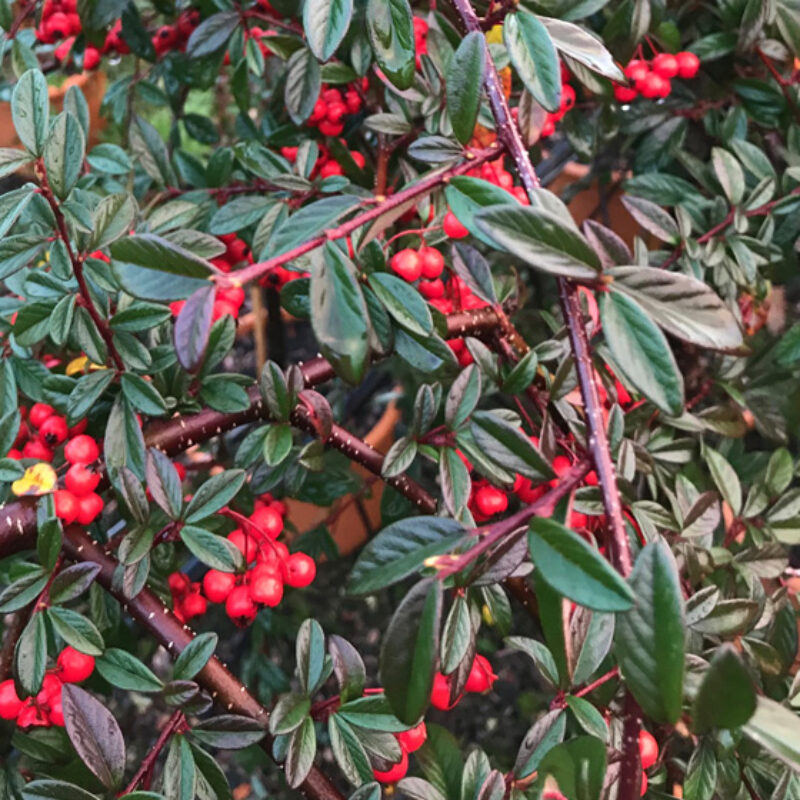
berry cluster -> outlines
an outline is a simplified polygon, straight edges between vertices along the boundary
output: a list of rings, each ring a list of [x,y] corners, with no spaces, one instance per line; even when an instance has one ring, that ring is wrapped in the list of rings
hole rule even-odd
[[[339,136],[344,128],[343,118],[347,115],[356,114],[361,109],[363,102],[360,92],[352,85],[343,91],[323,85],[319,97],[307,122],[310,126],[317,127],[321,134],[325,136]],[[360,89],[365,92],[369,84],[367,78],[363,78]]]
[[[491,689],[497,678],[493,671],[491,663],[483,656],[476,654],[470,672],[462,693],[451,702],[451,678],[437,672],[435,676],[431,697],[431,705],[440,710],[446,711],[452,709],[463,699],[464,693],[484,693]]]
[[[626,103],[633,101],[639,94],[648,99],[666,98],[671,92],[672,88],[671,80],[676,77],[687,79],[695,78],[700,66],[700,60],[694,53],[683,51],[676,54],[660,53],[649,62],[643,59],[634,59],[624,68],[624,73],[630,82],[630,86],[618,85],[614,86],[614,96],[619,102]]]
[[[174,50],[182,51],[192,33],[200,22],[200,13],[198,9],[187,9],[181,13],[175,25],[165,25],[160,27],[152,37],[152,43],[157,54],[161,55]]]
[[[576,94],[575,90],[569,83],[571,76],[568,70],[562,62],[560,65],[562,85],[560,107],[557,112],[547,112],[542,128],[541,137],[543,138],[551,136],[555,131],[555,124],[560,121],[567,112],[572,109],[575,104],[576,98]]]
[[[35,697],[20,699],[17,694],[13,678],[0,683],[0,719],[15,720],[18,727],[22,728],[35,727],[64,726],[61,694],[64,683],[78,683],[87,679],[94,672],[95,662],[94,657],[81,653],[69,645],[58,655],[56,668],[45,675],[42,687]]]
[[[427,739],[426,723],[422,721],[409,730],[394,734],[401,748],[401,760],[384,771],[373,768],[373,773],[376,780],[385,784],[395,783],[406,776],[409,764],[408,755],[419,749]]]
[[[44,44],[60,43],[54,50],[54,56],[60,62],[65,63],[70,59],[72,48],[77,37],[82,31],[81,21],[77,11],[77,0],[45,0],[39,25],[36,30],[37,39]],[[99,66],[101,54],[112,53],[126,54],[130,52],[128,45],[121,36],[121,21],[118,20],[108,33],[101,49],[89,44],[83,49],[82,68],[91,71]]]
[[[248,517],[241,516],[242,527],[234,529],[226,538],[244,555],[247,568],[243,574],[228,573],[213,569],[208,571],[200,582],[191,582],[188,576],[181,572],[173,572],[168,579],[175,613],[183,621],[207,612],[208,602],[224,604],[227,615],[239,628],[251,624],[261,606],[275,607],[282,601],[285,584],[294,588],[304,588],[312,583],[316,575],[316,564],[310,556],[302,552],[290,553],[285,543],[277,541],[284,527],[285,504],[266,495],[256,501],[253,513]]]

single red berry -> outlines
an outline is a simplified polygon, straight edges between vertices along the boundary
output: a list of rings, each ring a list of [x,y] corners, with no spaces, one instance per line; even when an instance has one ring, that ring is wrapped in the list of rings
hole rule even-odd
[[[386,771],[381,771],[377,769],[373,769],[373,773],[376,780],[385,784],[394,783],[402,779],[406,774],[409,766],[407,752],[401,748],[401,760],[396,764],[392,765],[390,769]]]
[[[259,573],[250,578],[249,589],[250,596],[254,602],[271,607],[275,607],[280,604],[283,596],[283,584],[278,573],[272,570],[267,570]],[[255,567],[254,571],[255,573],[263,567]]]
[[[85,680],[91,675],[94,670],[95,664],[95,658],[89,655],[82,653],[68,645],[58,656],[57,661],[60,679],[65,683],[78,683]]]
[[[410,248],[406,248],[396,253],[390,260],[390,266],[392,270],[405,280],[412,283],[421,277],[423,269],[422,260],[417,252]]]
[[[552,468],[557,477],[561,477],[570,469],[571,465],[570,459],[563,455],[558,455],[553,458],[552,464]]]
[[[81,497],[91,493],[96,489],[100,481],[100,475],[82,464],[73,464],[68,470],[65,476],[65,487],[76,496]]]
[[[427,299],[432,300],[438,299],[444,297],[445,291],[445,286],[441,279],[437,279],[433,280],[424,280],[419,282],[418,289],[421,295]]]
[[[444,268],[444,257],[439,251],[432,247],[422,247],[419,251],[419,255],[422,261],[422,277],[431,280],[439,278]]]
[[[57,415],[51,415],[42,424],[39,428],[38,438],[49,447],[53,448],[59,445],[66,440],[68,433],[68,428],[64,417]]]
[[[181,608],[183,615],[186,620],[205,614],[207,610],[207,598],[198,592],[190,592],[181,602]]]
[[[298,552],[290,555],[286,562],[286,566],[287,574],[286,581],[289,586],[296,588],[304,588],[312,583],[316,575],[316,565],[313,558],[302,552]]]
[[[60,727],[65,727],[65,718],[64,720],[62,701],[60,697],[49,705],[48,716],[49,722],[53,725]]]
[[[450,710],[461,700],[460,696],[451,705],[450,698],[450,680],[442,674],[437,672],[434,677],[434,681],[431,694],[431,705],[440,710]]]
[[[29,458],[41,461],[52,461],[54,454],[52,450],[43,442],[38,439],[27,441],[22,449],[22,454],[23,458]]]
[[[174,572],[169,575],[167,581],[170,591],[175,597],[182,597],[188,590],[190,583],[188,576],[183,573],[178,571],[179,572]]]
[[[639,736],[639,746],[641,763],[644,770],[648,769],[655,764],[658,758],[659,750],[658,744],[655,738],[646,729],[641,729]]]
[[[501,513],[507,509],[508,505],[508,499],[506,494],[502,491],[492,486],[487,485],[479,488],[475,494],[475,503],[480,513],[488,517]]]
[[[16,719],[22,710],[24,703],[17,695],[13,679],[10,679],[0,683],[0,719],[9,720]]]
[[[71,491],[58,489],[54,492],[53,496],[56,516],[65,524],[69,525],[76,520],[79,512],[79,503],[78,499]]]
[[[226,601],[225,608],[230,619],[239,627],[245,627],[251,623],[255,618],[258,612],[258,608],[250,596],[249,587],[245,585],[241,585],[235,587],[230,593]]]
[[[574,106],[576,99],[576,93],[573,87],[568,84],[562,85],[562,96],[560,104],[560,110],[564,112],[568,111]],[[505,186],[502,188],[510,188],[510,186]],[[504,173],[507,175],[510,177],[509,173]]]
[[[471,668],[469,676],[465,685],[465,691],[469,692],[482,693],[488,691],[494,683],[497,677],[493,672],[491,664],[483,655],[476,655]]]
[[[99,458],[99,449],[97,444],[91,436],[85,434],[81,434],[73,438],[65,445],[64,452],[64,456],[67,461],[72,464],[91,464]]]
[[[448,211],[445,215],[443,222],[443,229],[445,234],[452,239],[460,239],[469,235],[468,229],[460,222],[452,211]]]
[[[678,76],[685,79],[689,79],[694,78],[698,71],[701,63],[699,58],[693,53],[686,51],[682,51],[675,55],[678,68]]]
[[[44,727],[48,726],[49,722],[42,709],[29,701],[23,708],[17,718],[17,726],[21,728],[36,727]]]
[[[255,558],[258,548],[254,533],[248,532],[246,535],[242,529],[234,529],[226,538],[245,556],[245,560],[248,564]]]
[[[251,521],[263,531],[269,538],[274,540],[279,536],[283,529],[284,525],[282,516],[272,507],[263,507],[255,510],[250,517]]]
[[[622,103],[628,103],[634,100],[638,95],[637,89],[618,85],[614,87],[614,95],[616,100]]]
[[[29,419],[30,423],[35,427],[40,427],[43,422],[49,417],[55,413],[54,407],[44,403],[36,403],[30,408]]]
[[[627,78],[633,82],[637,82],[645,78],[649,74],[650,70],[648,64],[642,60],[633,60],[628,63],[624,70],[624,73]]]
[[[78,513],[75,521],[82,525],[88,525],[95,520],[98,515],[102,512],[104,505],[102,498],[97,493],[90,493],[78,498]]]
[[[408,753],[412,753],[419,749],[426,740],[427,736],[427,732],[425,722],[421,721],[418,725],[408,730],[396,734],[396,737],[402,748]]]
[[[211,569],[207,572],[203,579],[203,589],[206,596],[211,602],[217,603],[221,603],[225,602],[228,596],[236,584],[236,577],[234,574]]]
[[[670,79],[678,74],[679,66],[676,56],[668,53],[660,53],[653,59],[652,68],[655,73],[666,79]]]
[[[84,51],[83,58],[83,66],[84,70],[92,70],[98,67],[101,59],[99,50],[92,46],[87,46]]]
[[[640,796],[643,797],[647,793],[648,787],[648,780],[647,775],[643,773],[641,782],[640,787]]]
[[[637,82],[637,88],[645,98],[652,99],[662,96],[665,84],[669,85],[669,82],[657,74],[651,72],[641,83]]]
[[[584,479],[585,484],[591,486],[598,486],[598,479],[597,474],[595,470],[591,470]]]

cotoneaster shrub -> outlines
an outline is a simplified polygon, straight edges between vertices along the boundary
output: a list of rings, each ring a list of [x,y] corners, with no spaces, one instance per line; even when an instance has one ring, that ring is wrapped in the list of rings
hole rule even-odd
[[[796,279],[800,202],[800,8],[788,0],[666,5],[645,0],[567,0],[409,5],[408,0],[139,1],[0,0],[7,147],[0,149],[0,338],[0,492],[0,614],[0,796],[28,800],[213,800],[268,796],[363,800],[397,795],[428,800],[655,798],[781,800],[800,797],[797,583],[787,568],[790,546],[800,544],[800,489],[796,486],[800,350]],[[380,524],[352,559],[336,557],[336,521],[382,487]],[[383,454],[365,440],[388,388],[401,409],[393,443]],[[528,733],[483,749],[456,722],[470,717],[494,731],[501,724]],[[331,509],[300,536],[296,499]],[[567,203],[589,193],[595,208],[576,222]],[[356,623],[374,612],[381,614],[377,644]]]

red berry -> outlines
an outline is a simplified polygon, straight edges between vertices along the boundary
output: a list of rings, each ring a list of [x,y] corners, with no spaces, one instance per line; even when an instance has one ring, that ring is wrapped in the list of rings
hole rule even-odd
[[[18,727],[22,728],[35,727],[33,726],[46,727],[48,724],[48,720],[45,716],[43,711],[36,705],[31,703],[24,706],[17,718],[17,723]]]
[[[563,455],[558,455],[553,458],[552,464],[552,468],[557,477],[561,477],[570,469],[571,465],[569,458]]]
[[[245,557],[245,561],[249,563],[255,558],[258,548],[255,536],[251,533],[246,534],[240,529],[235,529],[226,537]]]
[[[290,555],[286,562],[287,576],[286,581],[289,586],[296,588],[304,588],[312,583],[316,574],[316,565],[313,559],[305,553],[298,552]]]
[[[279,513],[273,508],[269,507],[262,507],[254,511],[250,518],[252,522],[262,530],[269,538],[274,540],[279,536],[283,529],[283,519]]]
[[[475,503],[480,513],[488,517],[501,513],[507,509],[508,505],[508,499],[506,494],[500,490],[492,486],[487,485],[479,488],[475,494]]]
[[[62,701],[60,697],[50,704],[48,715],[48,718],[51,724],[56,726],[63,727],[65,726],[65,718],[64,720]]]
[[[701,63],[699,58],[693,53],[686,51],[677,53],[675,57],[677,62],[678,70],[678,76],[685,79],[689,79],[694,78],[698,71]]]
[[[634,100],[639,95],[635,88],[630,88],[620,85],[614,86],[614,93],[615,99],[622,103],[628,103]]]
[[[448,211],[445,216],[443,222],[443,229],[445,234],[452,239],[460,239],[469,235],[469,231],[457,218],[452,211]]]
[[[77,497],[71,492],[67,490],[56,490],[53,496],[56,516],[63,521],[64,524],[70,524],[76,520],[79,512],[79,502]]]
[[[228,615],[233,622],[239,627],[245,627],[250,624],[258,613],[258,608],[250,596],[249,587],[245,585],[241,585],[235,587],[230,593],[226,601],[225,608]]]
[[[84,681],[94,672],[95,660],[92,656],[82,653],[70,646],[68,646],[58,655],[57,662],[60,678],[65,683],[76,683]]]
[[[82,464],[73,464],[68,470],[65,476],[65,487],[77,497],[81,497],[91,493],[96,489],[100,481],[100,475]]]
[[[396,253],[390,260],[390,268],[405,280],[412,283],[421,277],[423,269],[422,260],[417,252],[409,247]]]
[[[648,787],[648,780],[647,775],[643,773],[640,788],[640,796],[643,797],[647,793]]]
[[[99,449],[96,442],[92,437],[85,434],[81,434],[73,438],[65,445],[64,452],[64,456],[67,461],[72,464],[89,464],[95,461],[99,458]]]
[[[98,515],[102,512],[104,505],[102,498],[97,493],[90,493],[78,498],[78,513],[75,521],[82,525],[88,525],[95,520]]]
[[[666,79],[670,79],[678,74],[679,68],[678,60],[674,55],[666,53],[660,53],[653,59],[652,66],[653,72]]]
[[[560,106],[560,110],[566,112],[574,106],[576,99],[576,94],[574,88],[568,84],[562,85],[562,96]],[[503,188],[511,188],[507,186]]]
[[[0,683],[0,719],[9,720],[15,719],[23,709],[23,701],[20,700],[16,692],[13,679],[10,679]]]
[[[656,739],[646,729],[641,729],[639,736],[639,743],[640,757],[643,769],[648,769],[655,764],[658,758],[659,748]]]
[[[669,85],[669,82],[664,79],[659,75],[655,73],[650,73],[641,81],[641,85],[637,81],[637,88],[645,98],[652,99],[662,96],[665,84]]]
[[[628,63],[624,70],[624,73],[627,78],[633,82],[637,82],[645,78],[649,74],[650,70],[646,62],[642,60],[633,60]]]
[[[438,299],[443,297],[445,293],[445,289],[444,284],[441,279],[436,279],[434,280],[428,280],[420,281],[418,288],[419,292],[426,298],[430,300]]]
[[[470,673],[465,686],[465,691],[470,692],[481,693],[490,690],[497,677],[493,672],[491,664],[484,656],[476,655],[472,665]]]
[[[396,734],[396,737],[402,748],[408,753],[412,753],[419,749],[426,740],[427,736],[427,732],[425,722],[421,721],[418,725],[406,731]]]
[[[60,699],[63,684],[59,677],[54,673],[47,673],[44,677],[42,687],[36,698],[36,702],[41,705],[49,706],[54,701]]]
[[[23,447],[22,454],[23,458],[29,458],[41,461],[52,461],[54,455],[52,450],[44,443],[37,439],[28,441]]]
[[[83,58],[83,66],[84,70],[93,70],[100,64],[100,53],[98,49],[92,46],[87,46],[84,51]]]
[[[211,569],[207,572],[203,579],[203,589],[208,600],[215,603],[223,603],[226,599],[236,584],[236,577],[234,574]]]
[[[250,578],[249,589],[250,596],[254,602],[265,605],[269,607],[275,607],[281,602],[283,595],[283,584],[278,573],[267,566],[269,565],[263,565],[266,569]],[[262,567],[256,567],[253,572],[255,573],[262,569]]]
[[[405,750],[401,749],[401,758],[399,762],[386,771],[380,771],[377,769],[373,769],[373,774],[377,781],[385,784],[394,783],[402,779],[406,774],[408,770],[408,756]]]
[[[419,250],[419,255],[422,261],[422,277],[431,280],[439,278],[444,268],[444,258],[440,252],[434,248],[430,247],[424,247]]]
[[[186,620],[196,616],[200,616],[206,613],[207,609],[207,600],[203,595],[198,592],[191,592],[181,602],[181,608],[183,615]]]
[[[29,420],[32,425],[37,428],[49,417],[55,413],[55,411],[52,406],[44,403],[36,403],[30,408]]]
[[[450,700],[450,682],[448,678],[442,674],[437,672],[434,677],[434,681],[431,696],[431,705],[440,710],[450,710],[460,701],[460,697],[455,700],[451,705]]]
[[[174,596],[181,597],[187,592],[190,584],[188,576],[181,572],[173,572],[168,577],[167,581],[170,591]]]

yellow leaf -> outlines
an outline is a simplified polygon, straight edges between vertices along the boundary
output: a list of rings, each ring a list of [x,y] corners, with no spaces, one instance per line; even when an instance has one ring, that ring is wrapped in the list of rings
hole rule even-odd
[[[57,476],[55,471],[47,462],[40,462],[27,469],[23,477],[13,482],[11,487],[14,494],[18,496],[29,495],[37,496],[51,492],[55,487],[57,480]]]

